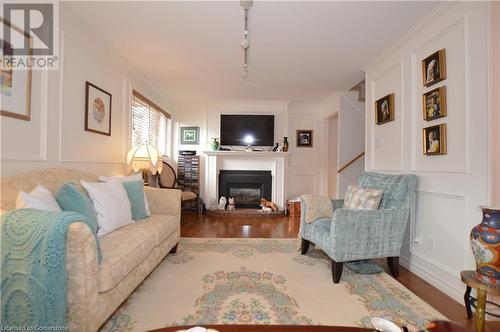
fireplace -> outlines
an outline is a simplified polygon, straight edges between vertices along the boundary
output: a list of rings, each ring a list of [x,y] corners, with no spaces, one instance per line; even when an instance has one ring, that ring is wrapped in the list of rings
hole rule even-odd
[[[260,208],[260,198],[264,197],[268,200],[272,199],[271,195],[272,191],[272,178],[271,171],[257,171],[221,170],[219,174],[219,198],[223,196],[228,197],[234,197],[236,206],[240,208]]]

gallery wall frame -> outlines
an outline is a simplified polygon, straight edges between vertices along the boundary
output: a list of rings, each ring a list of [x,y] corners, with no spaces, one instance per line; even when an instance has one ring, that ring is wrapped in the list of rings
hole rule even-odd
[[[429,87],[437,83],[446,79],[446,49],[441,49],[430,55],[422,60],[422,80],[425,87]]]
[[[375,101],[375,121],[377,125],[381,125],[385,123],[390,122],[395,120],[395,116],[394,101],[395,97],[394,93],[391,93]]]
[[[111,127],[112,95],[106,91],[87,81],[86,81],[85,104],[85,130],[91,132],[109,136],[111,136]]]
[[[32,69],[30,65],[28,65],[28,69],[15,69],[11,67],[6,67],[0,68],[0,92],[2,100],[0,115],[27,121],[30,121],[31,117],[31,105],[32,83]],[[4,29],[8,27],[11,31],[16,32],[24,38],[28,40],[29,45],[28,58],[32,56],[32,50],[33,40],[30,34],[1,17],[0,18],[0,22],[4,25]],[[8,55],[4,55],[4,57],[8,57]]]

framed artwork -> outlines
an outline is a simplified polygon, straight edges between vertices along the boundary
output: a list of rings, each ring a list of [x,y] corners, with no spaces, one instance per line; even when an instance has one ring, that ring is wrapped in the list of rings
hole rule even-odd
[[[28,121],[30,121],[31,114],[31,100],[32,74],[31,65],[28,69],[18,70],[8,66],[0,68],[0,115]],[[4,25],[3,29],[11,28],[11,34],[18,34],[18,36],[11,36],[12,39],[24,40],[30,44],[30,52],[27,56],[31,56],[31,46],[33,42],[32,38],[28,33],[13,25],[9,22],[0,17],[0,21]],[[8,50],[10,45],[3,45],[4,49]],[[10,56],[6,53],[3,58],[7,58]]]
[[[181,127],[180,135],[181,134],[180,144],[190,144],[195,145],[199,144],[199,127]]]
[[[447,116],[446,101],[446,88],[447,87],[443,86],[432,90],[428,92],[423,95],[423,116],[425,121],[431,121],[443,117]]]
[[[296,131],[297,139],[297,147],[312,147],[313,145],[313,131],[311,130],[298,130]]]
[[[104,90],[87,81],[86,84],[86,94],[85,117],[85,130],[96,133],[111,136],[111,117],[112,95]]]
[[[395,120],[394,107],[394,92],[379,99],[375,103],[375,114],[376,124],[379,125]]]
[[[434,53],[426,58],[422,60],[422,74],[424,86],[428,87],[442,80],[446,79],[446,59],[445,48]]]
[[[447,153],[446,130],[446,124],[439,124],[431,127],[423,128],[423,153],[428,156],[437,155],[444,155]]]

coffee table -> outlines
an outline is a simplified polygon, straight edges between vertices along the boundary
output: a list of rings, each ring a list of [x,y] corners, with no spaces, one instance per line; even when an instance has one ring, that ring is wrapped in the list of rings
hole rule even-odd
[[[256,331],[271,332],[373,332],[377,330],[371,328],[352,327],[330,326],[301,326],[296,325],[292,326],[282,325],[208,325],[203,327],[217,330],[219,332],[252,332]],[[471,332],[468,329],[448,321],[437,321],[429,324],[428,329],[429,332]],[[177,327],[168,327],[151,331],[149,332],[172,332],[189,329],[194,326],[179,326]]]
[[[252,331],[275,332],[309,332],[307,331],[316,332],[372,332],[376,331],[375,329],[352,327],[319,326],[281,325],[204,325],[202,326],[208,329],[213,329],[219,332],[248,332]],[[149,332],[173,332],[181,330],[186,330],[194,326],[181,326],[177,327],[168,327],[151,331]]]

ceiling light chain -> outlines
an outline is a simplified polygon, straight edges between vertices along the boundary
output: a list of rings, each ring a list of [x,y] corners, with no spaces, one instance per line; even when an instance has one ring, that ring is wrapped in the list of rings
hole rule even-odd
[[[248,28],[248,13],[250,8],[253,4],[253,0],[240,0],[240,4],[244,11],[244,34],[243,39],[241,43],[241,46],[244,52],[243,76],[243,78],[248,79],[249,74],[248,73],[248,49],[250,45],[248,37],[249,33]]]

